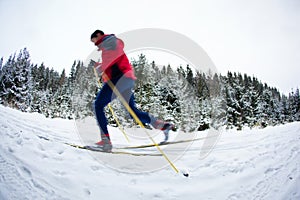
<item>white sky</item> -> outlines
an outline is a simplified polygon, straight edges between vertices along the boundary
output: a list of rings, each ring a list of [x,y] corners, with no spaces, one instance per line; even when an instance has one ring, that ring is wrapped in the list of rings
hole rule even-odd
[[[84,60],[95,48],[90,41],[90,34],[96,29],[100,29],[107,33],[113,33],[117,34],[139,28],[162,28],[172,30],[185,35],[196,42],[206,51],[222,74],[226,74],[228,70],[253,75],[269,85],[279,88],[282,92],[287,93],[293,88],[300,86],[300,25],[300,0],[209,0],[205,1],[197,0],[178,1],[174,0],[128,0],[124,1],[108,0],[27,0],[0,0],[0,55],[5,60],[13,53],[25,47],[29,49],[33,63],[39,64],[43,61],[48,66],[60,71],[64,68],[69,69],[75,59]],[[157,64],[169,64],[161,63],[157,60]]]

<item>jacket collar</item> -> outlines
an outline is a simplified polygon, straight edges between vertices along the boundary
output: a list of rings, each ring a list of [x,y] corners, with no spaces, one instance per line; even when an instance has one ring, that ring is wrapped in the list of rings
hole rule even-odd
[[[97,46],[103,42],[106,38],[108,36],[114,35],[112,34],[103,34],[105,35],[101,36],[95,44]]]

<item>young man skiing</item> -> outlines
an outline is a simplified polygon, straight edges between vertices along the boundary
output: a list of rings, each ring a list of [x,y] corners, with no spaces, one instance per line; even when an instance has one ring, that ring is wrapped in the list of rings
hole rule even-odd
[[[97,63],[93,66],[97,69],[97,71],[102,73],[102,80],[104,83],[101,89],[98,93],[94,103],[95,112],[99,127],[100,127],[101,141],[96,143],[97,146],[103,149],[103,151],[110,152],[112,148],[112,145],[107,127],[108,122],[104,110],[105,106],[117,97],[110,86],[113,85],[119,92],[142,123],[147,124],[151,124],[154,128],[162,130],[165,135],[165,139],[166,141],[170,130],[175,129],[174,125],[157,119],[148,113],[147,112],[143,112],[137,109],[135,104],[133,91],[134,85],[136,79],[133,68],[130,63],[123,49],[124,45],[123,41],[115,36],[114,34],[104,34],[102,30],[97,30],[91,34],[91,41],[98,47],[98,51],[102,51],[102,63]]]

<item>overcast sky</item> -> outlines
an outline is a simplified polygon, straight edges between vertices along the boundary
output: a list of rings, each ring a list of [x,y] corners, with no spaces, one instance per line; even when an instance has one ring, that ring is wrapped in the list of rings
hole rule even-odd
[[[95,48],[90,42],[90,34],[96,29],[100,29],[107,33],[113,33],[118,34],[135,29],[144,28],[162,28],[171,30],[185,35],[196,42],[206,51],[222,74],[226,74],[227,70],[253,75],[269,85],[279,88],[282,92],[287,93],[293,88],[300,86],[300,25],[300,0],[294,0],[218,0],[196,1],[187,0],[183,1],[169,0],[128,0],[124,1],[108,0],[8,0],[0,0],[0,55],[5,60],[13,53],[25,47],[29,50],[33,62],[39,64],[43,61],[48,66],[60,71],[65,67],[68,71],[75,59],[84,60]]]

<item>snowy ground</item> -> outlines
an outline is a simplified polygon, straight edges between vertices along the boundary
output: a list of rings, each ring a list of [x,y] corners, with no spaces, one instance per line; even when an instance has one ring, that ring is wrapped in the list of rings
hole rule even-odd
[[[98,157],[93,153],[68,146],[62,143],[67,142],[79,144],[86,140],[78,133],[73,121],[58,119],[47,119],[41,115],[24,113],[0,106],[0,199],[139,199],[271,199],[300,199],[300,123],[295,123],[262,129],[222,132],[216,145],[208,156],[203,157],[200,151],[205,150],[203,140],[194,143],[182,153],[180,146],[172,149],[162,147],[171,158],[174,154],[183,156],[175,161],[175,166],[181,169],[190,171],[190,177],[184,177],[180,173],[176,174],[172,168],[167,165],[163,157],[152,156],[140,157],[133,156],[97,153]],[[122,134],[115,128],[110,127],[115,146],[127,145]],[[151,165],[158,160],[165,164],[165,168],[157,171],[157,166]],[[159,153],[153,148],[132,151],[137,152]],[[141,162],[151,167],[143,172]],[[126,131],[142,134],[143,129]],[[202,133],[198,132],[196,137],[204,137],[208,132]],[[137,139],[133,137],[133,144],[137,144]],[[45,140],[38,136],[46,137],[52,140]],[[127,170],[131,173],[121,172]],[[136,169],[139,173],[133,173]],[[116,170],[110,167],[119,168]],[[96,138],[97,133],[93,133]]]

